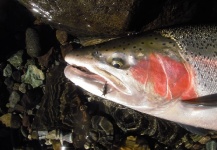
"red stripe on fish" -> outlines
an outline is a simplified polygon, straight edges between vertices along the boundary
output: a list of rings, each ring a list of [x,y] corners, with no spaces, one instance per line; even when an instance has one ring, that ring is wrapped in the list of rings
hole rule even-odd
[[[164,56],[157,54],[150,54],[148,58],[149,59],[144,59],[138,62],[137,65],[133,66],[130,70],[132,74],[132,75],[136,80],[145,85],[149,83],[153,86],[154,92],[163,97],[164,97],[169,100],[170,99],[177,98],[181,97],[184,101],[191,98],[195,98],[197,95],[194,89],[193,82],[193,75],[194,74],[189,71],[191,70],[189,66],[181,62],[179,62],[166,56]]]

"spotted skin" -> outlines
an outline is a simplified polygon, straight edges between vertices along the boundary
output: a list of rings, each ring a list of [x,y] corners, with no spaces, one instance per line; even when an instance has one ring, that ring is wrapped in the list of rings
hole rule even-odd
[[[217,28],[214,26],[196,26],[198,27],[179,28],[163,30],[161,32],[164,36],[169,37],[175,40],[180,48],[180,54],[183,58],[185,60],[194,68],[196,79],[195,83],[198,91],[200,97],[201,96],[208,95],[216,93],[217,89],[217,34]],[[203,31],[205,30],[206,32]]]
[[[140,112],[187,125],[200,127],[208,129],[217,130],[217,107],[210,104],[206,105],[183,105],[183,100],[195,100],[200,97],[217,93],[217,52],[216,48],[217,30],[217,26],[196,26],[194,27],[185,27],[170,29],[165,29],[117,39],[104,43],[95,46],[85,47],[80,50],[76,50],[66,55],[65,59],[71,66],[67,66],[65,70],[65,76],[77,85],[90,92],[96,95],[131,108]],[[78,69],[73,66],[85,67],[89,72],[87,73]],[[103,89],[105,94],[102,94]],[[207,102],[213,102],[208,100]]]

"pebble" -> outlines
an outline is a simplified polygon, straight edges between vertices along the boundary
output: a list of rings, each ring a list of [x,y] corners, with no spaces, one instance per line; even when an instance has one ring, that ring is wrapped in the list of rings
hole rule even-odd
[[[34,88],[35,88],[43,84],[43,80],[45,79],[44,73],[34,65],[29,65],[27,71],[24,75],[21,76],[21,81],[25,83],[29,84]]]
[[[24,93],[21,99],[20,104],[26,108],[26,109],[30,109],[35,108],[38,103],[40,102],[43,95],[41,88],[34,88],[34,89],[26,91],[25,95]]]
[[[35,60],[33,59],[28,59],[25,65],[25,68],[28,68],[29,65],[35,65]]]
[[[3,71],[3,76],[6,77],[11,77],[12,73],[12,69],[10,64],[7,64]]]
[[[19,91],[23,93],[26,93],[26,84],[25,83],[21,83],[19,87]]]
[[[21,120],[19,116],[20,115],[11,115],[11,128],[17,128],[15,129],[20,128],[21,124]]]
[[[4,80],[4,84],[8,87],[6,88],[11,89],[13,87],[14,81],[9,78],[7,78]]]
[[[36,30],[32,28],[27,28],[26,33],[26,46],[27,54],[31,57],[37,57],[41,55],[42,51],[40,44],[40,41],[39,36]]]
[[[38,57],[38,61],[40,65],[45,67],[48,68],[52,61],[50,60],[52,60],[52,56],[53,54],[54,48],[51,48],[47,53],[42,56]]]
[[[19,89],[20,84],[18,83],[14,83],[13,88],[14,91],[18,91]]]
[[[12,91],[9,97],[9,106],[12,108],[14,108],[18,101],[19,103],[20,100],[20,96],[16,91]]]
[[[11,120],[12,114],[10,113],[9,113],[2,115],[0,118],[0,122],[6,126],[7,127],[11,127]]]
[[[28,115],[24,113],[22,120],[22,125],[25,127],[29,127],[30,125],[29,116]]]
[[[209,141],[211,142],[206,143],[206,149],[209,150],[216,150],[217,148],[217,142],[213,140]]]
[[[84,149],[90,149],[91,148],[91,144],[88,142],[87,141],[84,145]]]
[[[15,68],[19,69],[23,61],[22,59],[23,55],[23,50],[20,50],[16,53],[6,61],[11,62],[9,63],[15,67]]]
[[[21,80],[21,75],[20,71],[15,71],[12,73],[12,77],[16,82],[20,82]]]
[[[56,30],[56,37],[60,44],[62,45],[66,45],[68,40],[68,36],[66,31],[58,30]]]

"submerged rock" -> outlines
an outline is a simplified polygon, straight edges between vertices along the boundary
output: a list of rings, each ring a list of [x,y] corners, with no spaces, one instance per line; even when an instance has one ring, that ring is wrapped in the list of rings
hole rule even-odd
[[[26,93],[26,84],[25,83],[21,83],[19,86],[19,91],[23,93]]]
[[[13,55],[13,56],[8,59],[8,60],[12,66],[13,65],[15,68],[19,68],[21,65],[23,61],[22,56],[23,58],[23,50],[19,50],[18,52]]]
[[[217,148],[217,142],[213,140],[209,142],[206,144],[206,149],[209,150],[216,150]]]
[[[40,51],[42,51],[40,43],[39,36],[36,30],[32,28],[28,28],[26,31],[26,46],[27,54],[32,57],[36,57],[40,56],[42,52]]]
[[[12,92],[9,98],[9,106],[12,108],[14,108],[16,104],[20,101],[20,96],[16,91],[12,91]]]
[[[21,0],[19,1],[29,8],[33,12],[37,15],[41,17],[47,22],[59,28],[63,28],[77,36],[77,35],[82,36],[88,36],[115,35],[119,35],[125,33],[135,9],[139,5],[138,0],[131,0],[123,1],[109,0],[111,1],[103,0],[97,1],[93,0],[85,1],[81,0],[75,1],[69,0],[71,1],[58,1],[36,0]]]
[[[21,77],[22,82],[30,84],[33,88],[35,88],[43,84],[43,80],[45,79],[44,73],[39,69],[35,66],[33,65],[29,65],[26,73],[23,75]]]
[[[66,45],[68,41],[68,36],[66,31],[58,30],[56,32],[56,37],[60,44],[62,45]]]
[[[12,69],[10,64],[6,64],[8,65],[4,68],[3,72],[3,76],[6,77],[11,77],[12,73]]]
[[[12,77],[15,81],[20,82],[21,80],[21,72],[17,70],[18,71],[14,71],[12,74]]]
[[[6,88],[11,89],[13,87],[14,81],[9,78],[7,78],[4,80],[4,84],[8,87]]]

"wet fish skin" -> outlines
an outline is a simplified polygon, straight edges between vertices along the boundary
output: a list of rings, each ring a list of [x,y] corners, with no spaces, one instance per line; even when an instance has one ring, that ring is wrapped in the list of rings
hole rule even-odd
[[[199,26],[195,27],[186,27],[171,29],[165,29],[151,32],[134,36],[117,39],[109,42],[90,47],[86,47],[80,50],[74,51],[65,56],[65,60],[71,65],[87,68],[91,73],[86,73],[79,70],[72,66],[65,67],[65,76],[73,82],[84,89],[98,96],[102,97],[102,89],[105,83],[107,83],[107,92],[103,97],[141,112],[172,121],[184,124],[208,129],[217,130],[217,107],[198,106],[192,105],[187,106],[182,104],[182,100],[187,100],[217,93],[217,49],[217,26]]]

